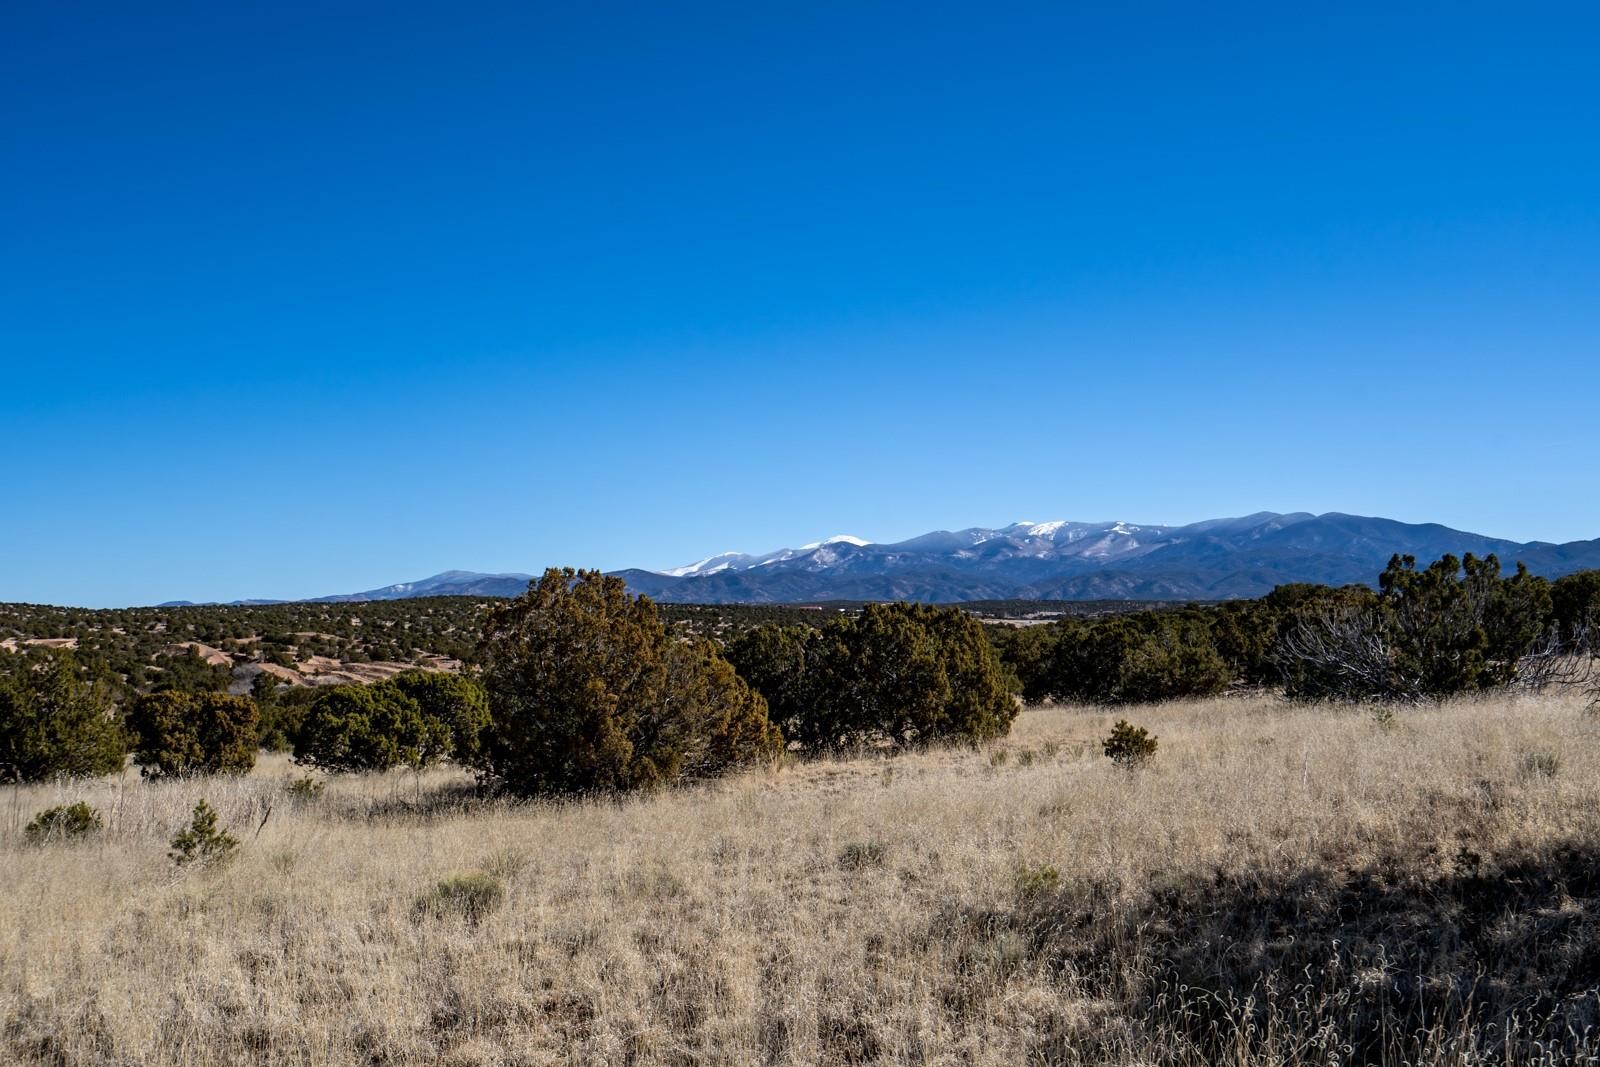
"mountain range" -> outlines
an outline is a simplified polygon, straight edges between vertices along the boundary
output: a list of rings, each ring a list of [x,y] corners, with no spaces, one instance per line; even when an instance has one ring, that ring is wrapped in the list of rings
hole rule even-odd
[[[930,602],[1012,599],[1103,599],[1212,600],[1259,596],[1286,582],[1372,583],[1395,552],[1430,561],[1448,553],[1497,554],[1507,572],[1519,561],[1548,578],[1600,566],[1600,539],[1565,543],[1515,542],[1443,527],[1355,515],[1264,512],[1239,518],[1216,519],[1178,527],[1121,522],[1021,521],[1002,527],[932,532],[897,543],[881,544],[843,535],[799,547],[755,555],[729,551],[668,571],[617,570],[632,591],[669,603],[792,603],[831,600],[908,600]],[[446,595],[515,596],[526,588],[530,575],[448,571],[433,577],[353,594],[317,598],[328,603]]]

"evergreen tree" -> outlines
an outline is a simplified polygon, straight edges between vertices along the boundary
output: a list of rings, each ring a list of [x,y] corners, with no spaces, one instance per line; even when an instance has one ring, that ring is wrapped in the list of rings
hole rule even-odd
[[[867,605],[857,617],[832,619],[819,631],[767,626],[736,640],[729,653],[746,677],[775,707],[786,736],[806,748],[849,747],[870,744],[912,745],[947,740],[982,740],[1007,733],[1017,710],[1007,674],[980,622],[958,609],[905,604]]]
[[[414,701],[425,719],[429,720],[427,735],[437,746],[422,753],[424,763],[448,757],[464,763],[474,762],[480,750],[481,736],[490,719],[486,692],[478,682],[464,675],[418,669],[400,672],[385,683]],[[446,743],[441,747],[437,747],[440,740]]]
[[[134,758],[146,776],[187,776],[222,773],[243,774],[253,768],[259,744],[260,713],[255,702],[247,697],[213,693],[187,693],[169,690],[146,694],[134,700],[128,716],[128,725],[134,741]]]
[[[72,656],[62,650],[39,653],[0,655],[0,749],[0,781],[44,781],[58,776],[85,777],[114,773],[123,767],[127,748],[122,728],[113,711],[106,687],[81,680]]]
[[[740,676],[766,700],[769,716],[789,740],[801,740],[816,700],[813,690],[815,679],[815,663],[821,644],[819,631],[811,627],[768,624],[745,631],[726,646],[725,655]]]
[[[227,668],[209,663],[196,648],[191,646],[180,650],[155,657],[154,664],[160,671],[155,689],[189,692],[225,692],[231,679],[231,672]]]
[[[1600,629],[1600,570],[1587,570],[1564,576],[1551,583],[1551,617],[1563,640],[1571,642],[1585,636],[1592,642],[1596,637],[1595,631]]]
[[[706,642],[672,640],[648,597],[629,597],[622,580],[596,572],[550,569],[521,597],[494,609],[488,619],[482,653],[492,721],[479,762],[487,775],[524,794],[621,790],[719,774],[778,754],[782,737],[768,721],[766,705]]]
[[[295,744],[295,761],[337,772],[382,771],[401,766],[418,768],[450,750],[449,724],[424,715],[417,702],[397,687],[387,683],[380,684],[335,686],[320,690],[308,709]]]

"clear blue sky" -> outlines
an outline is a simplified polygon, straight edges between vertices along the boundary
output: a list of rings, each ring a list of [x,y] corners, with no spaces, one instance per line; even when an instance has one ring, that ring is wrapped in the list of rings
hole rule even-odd
[[[13,0],[0,15],[0,426],[7,455],[0,521],[0,599],[96,605],[347,592],[454,568],[533,571],[552,564],[667,567],[725,549],[764,550],[845,532],[877,540],[1024,518],[1180,522],[1263,509],[1359,512],[1546,541],[1600,537],[1600,14],[1593,5],[1314,5],[1082,4],[90,4]]]

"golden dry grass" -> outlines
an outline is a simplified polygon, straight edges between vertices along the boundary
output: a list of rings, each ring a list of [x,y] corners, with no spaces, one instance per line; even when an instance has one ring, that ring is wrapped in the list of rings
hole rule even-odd
[[[1420,886],[1422,908],[1474,907],[1472,893],[1517,857],[1600,856],[1600,726],[1575,698],[1503,697],[1402,712],[1390,729],[1360,711],[1288,706],[1269,698],[1228,699],[1122,711],[1160,736],[1159,758],[1134,774],[1113,767],[1097,747],[1116,715],[1070,708],[1026,711],[1008,740],[989,748],[805,763],[692,789],[620,801],[520,805],[472,800],[451,772],[332,780],[321,798],[297,802],[285,789],[296,769],[270,758],[245,780],[144,784],[134,777],[0,794],[0,1060],[63,1064],[711,1064],[1187,1062],[1328,1063],[1340,1018],[1393,1011],[1393,1046],[1429,1063],[1536,1062],[1540,1050],[1486,1019],[1410,1020],[1403,975],[1363,948],[1332,947],[1328,973],[1272,976],[1285,999],[1264,1014],[1240,1000],[1256,986],[1228,982],[1293,954],[1269,916],[1251,927],[1253,911],[1324,898],[1353,886]],[[179,872],[166,858],[167,842],[204,795],[244,845],[222,870]],[[103,810],[108,828],[92,843],[28,846],[20,828],[39,809],[83,798]],[[418,904],[443,877],[484,870],[504,886],[504,898],[476,920]],[[1560,935],[1579,945],[1594,926],[1586,897],[1565,887],[1525,939]],[[1191,975],[1216,972],[1211,988],[1182,992],[1159,984],[1171,957]],[[1567,996],[1563,1025],[1582,1027],[1584,1005]],[[1593,1050],[1580,1033],[1551,1063]],[[1450,878],[1461,899],[1428,897]]]

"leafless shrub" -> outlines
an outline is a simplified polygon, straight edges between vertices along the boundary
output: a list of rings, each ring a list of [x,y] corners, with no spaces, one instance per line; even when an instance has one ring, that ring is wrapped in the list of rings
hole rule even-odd
[[[1421,695],[1421,678],[1403,676],[1396,672],[1394,655],[1385,629],[1373,609],[1352,605],[1331,605],[1301,616],[1283,637],[1275,657],[1294,694],[1315,698],[1346,698],[1359,695],[1404,702],[1416,701]]]
[[[1426,671],[1427,655],[1400,655],[1395,641],[1407,624],[1403,611],[1395,622],[1387,622],[1378,611],[1368,606],[1332,605],[1300,617],[1282,638],[1276,657],[1293,696],[1327,699],[1365,698],[1390,703],[1415,703],[1432,695]],[[1591,685],[1600,701],[1600,677],[1592,632],[1587,626],[1565,636],[1551,626],[1516,661],[1514,669],[1503,673],[1517,689],[1539,693],[1554,687]],[[1442,651],[1461,643],[1462,633],[1457,631],[1482,621],[1468,611],[1448,621],[1447,632],[1435,642]]]
[[[1591,686],[1597,681],[1595,651],[1589,626],[1584,626],[1565,636],[1552,626],[1527,653],[1518,660],[1516,678],[1517,688],[1540,693],[1554,686]]]

